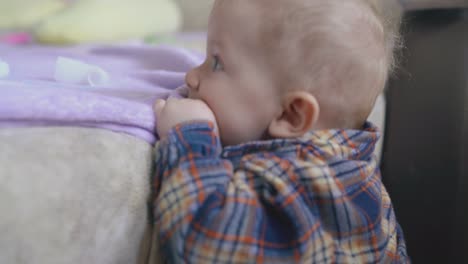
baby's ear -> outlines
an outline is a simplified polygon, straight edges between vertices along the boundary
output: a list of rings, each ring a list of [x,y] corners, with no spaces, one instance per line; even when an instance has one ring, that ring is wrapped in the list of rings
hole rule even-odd
[[[277,116],[270,124],[268,130],[270,136],[274,138],[293,138],[302,136],[314,127],[319,117],[320,108],[317,100],[313,95],[304,91],[295,91],[297,92],[292,92],[285,96],[283,102],[282,113]]]

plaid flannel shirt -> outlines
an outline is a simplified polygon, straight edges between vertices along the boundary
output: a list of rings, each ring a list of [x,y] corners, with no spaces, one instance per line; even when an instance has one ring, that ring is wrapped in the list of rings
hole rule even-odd
[[[199,122],[179,126],[172,130],[167,138],[157,143],[155,150],[155,173],[153,181],[154,223],[162,252],[169,263],[409,263],[401,229],[397,223],[390,199],[382,183],[377,161],[373,153],[378,134],[372,124],[366,124],[363,130],[331,130],[312,132],[301,138],[256,142],[222,149],[211,124]]]

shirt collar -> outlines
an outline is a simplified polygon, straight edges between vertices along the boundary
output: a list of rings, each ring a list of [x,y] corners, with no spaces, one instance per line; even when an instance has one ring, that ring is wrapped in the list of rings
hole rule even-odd
[[[227,147],[223,150],[222,157],[230,159],[240,158],[245,155],[266,152],[297,152],[297,145],[304,146],[308,146],[315,155],[320,156],[326,159],[338,158],[367,160],[373,155],[376,144],[380,136],[377,127],[370,122],[366,122],[361,130],[342,130],[336,129],[311,131],[302,137],[295,139],[278,139],[266,141],[259,141],[233,146]]]

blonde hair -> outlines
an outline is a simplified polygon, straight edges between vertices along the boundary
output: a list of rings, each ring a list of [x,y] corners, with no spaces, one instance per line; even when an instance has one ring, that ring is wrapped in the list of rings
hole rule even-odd
[[[383,90],[389,75],[395,64],[393,52],[398,39],[396,33],[386,22],[376,1],[369,0],[276,0],[283,8],[265,10],[272,19],[266,19],[268,35],[278,41],[272,44],[265,43],[273,54],[288,55],[281,59],[282,63],[278,67],[278,79],[282,87],[292,87],[292,89],[309,89],[318,99],[322,111],[321,118],[326,121],[326,126],[337,128],[348,128],[361,126],[370,113],[377,97]]]

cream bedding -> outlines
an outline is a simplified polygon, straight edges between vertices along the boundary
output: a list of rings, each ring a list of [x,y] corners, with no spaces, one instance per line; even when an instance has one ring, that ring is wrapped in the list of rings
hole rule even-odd
[[[56,128],[16,128],[0,130],[0,263],[39,263],[56,264],[78,263],[121,264],[136,263],[143,234],[147,220],[146,200],[149,192],[149,178],[151,167],[151,146],[144,141],[131,136],[95,129],[54,127]]]

